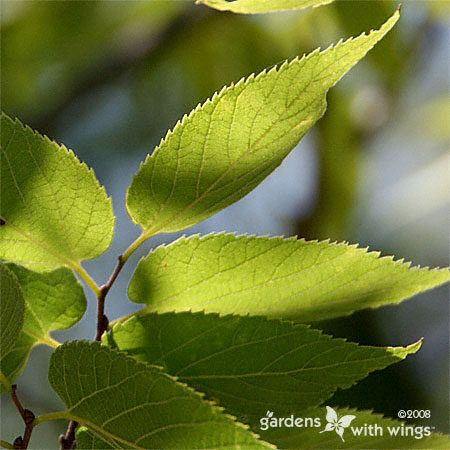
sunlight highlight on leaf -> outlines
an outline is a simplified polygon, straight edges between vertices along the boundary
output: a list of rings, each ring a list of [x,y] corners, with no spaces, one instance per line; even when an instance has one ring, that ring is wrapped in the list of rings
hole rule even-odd
[[[230,11],[236,13],[246,14],[265,13],[280,11],[298,10],[312,7],[316,7],[330,3],[335,0],[237,0],[233,1],[225,0],[197,0],[196,4],[202,4],[221,11]]]
[[[297,58],[257,75],[253,75],[221,90],[178,122],[140,167],[127,192],[126,205],[131,218],[143,228],[143,239],[158,233],[178,231],[203,220],[245,196],[281,164],[283,160],[305,134],[324,113],[326,108],[326,93],[349,70],[392,28],[399,18],[398,10],[380,29],[339,43],[322,51],[317,50],[302,58]]]
[[[317,242],[293,238],[242,236],[222,233],[203,236],[183,237],[168,245],[158,247],[139,262],[129,286],[129,296],[133,301],[146,304],[146,311],[166,312],[191,310],[229,314],[253,314],[294,319],[301,322],[311,322],[350,314],[354,311],[396,303],[450,280],[450,271],[446,269],[430,269],[413,267],[402,261],[396,261],[391,257],[380,257],[380,252],[372,252],[344,243]]]
[[[1,120],[1,181],[0,192],[1,200],[0,217],[2,221],[0,228],[0,259],[16,263],[35,271],[44,271],[53,270],[62,266],[72,267],[85,259],[91,259],[103,253],[108,247],[112,239],[114,222],[111,202],[90,169],[78,160],[72,152],[9,117],[2,113]]]

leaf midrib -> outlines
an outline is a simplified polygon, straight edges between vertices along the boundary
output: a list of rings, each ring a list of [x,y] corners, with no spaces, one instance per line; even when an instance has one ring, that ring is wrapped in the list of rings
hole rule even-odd
[[[251,151],[247,145],[247,151],[243,151],[241,154],[202,194],[189,204],[158,226],[154,228],[147,228],[142,235],[149,237],[159,233],[162,229],[175,220],[185,212],[189,210],[206,197],[223,178],[227,175],[240,163],[260,149],[254,147]],[[258,144],[271,130],[278,121],[274,121],[271,126],[267,128],[263,134],[258,137],[259,138],[252,143],[252,147]],[[287,120],[307,109],[324,93],[320,95],[315,96],[313,100],[308,103],[294,114],[284,120]],[[237,94],[236,101],[244,91],[243,90]],[[167,203],[165,200],[165,203],[161,205],[160,212]],[[161,146],[155,151],[164,151]],[[297,128],[298,124],[295,124],[291,129]],[[254,82],[256,78],[251,78],[252,82]],[[235,191],[230,195],[235,195],[236,191]],[[273,141],[275,142],[280,138],[280,137]],[[321,117],[320,114],[317,120]],[[323,116],[324,111],[322,111]]]

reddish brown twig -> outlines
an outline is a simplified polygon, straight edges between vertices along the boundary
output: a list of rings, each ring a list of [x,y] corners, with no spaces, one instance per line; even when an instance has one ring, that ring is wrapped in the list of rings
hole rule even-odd
[[[25,426],[24,435],[16,438],[13,445],[15,449],[27,449],[31,436],[33,430],[34,424],[35,415],[31,410],[24,408],[17,395],[17,385],[13,384],[11,387],[11,397],[18,411],[24,422]]]
[[[104,312],[105,300],[106,296],[114,283],[123,267],[125,262],[121,256],[119,256],[115,269],[106,283],[100,287],[100,292],[97,299],[97,329],[95,339],[96,341],[100,341],[103,334],[107,329],[110,322]]]
[[[100,341],[104,332],[108,329],[109,321],[104,311],[105,305],[105,300],[107,295],[123,267],[125,262],[121,255],[119,257],[116,266],[110,277],[106,283],[100,287],[100,291],[97,300],[97,320],[95,341]],[[76,430],[78,423],[70,420],[66,433],[59,436],[60,450],[69,450],[74,448],[76,436]]]

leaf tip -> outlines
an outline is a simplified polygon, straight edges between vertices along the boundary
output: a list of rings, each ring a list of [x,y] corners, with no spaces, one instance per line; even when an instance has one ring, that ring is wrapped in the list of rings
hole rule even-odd
[[[417,353],[420,349],[422,345],[424,338],[422,337],[413,343],[404,347],[386,347],[386,351],[390,353],[401,360],[405,359],[408,356]]]

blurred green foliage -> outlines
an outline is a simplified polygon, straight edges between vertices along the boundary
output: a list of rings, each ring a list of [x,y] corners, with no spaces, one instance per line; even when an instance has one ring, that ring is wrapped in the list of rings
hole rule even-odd
[[[21,2],[7,1],[2,3],[2,102],[4,107],[29,120],[34,119],[54,108],[68,96],[81,78],[89,74],[95,76],[100,64],[106,65],[115,58],[131,58],[130,52],[140,52],[139,44],[153,38],[163,26],[186,6],[184,2],[110,2],[106,1],[48,2]]]

